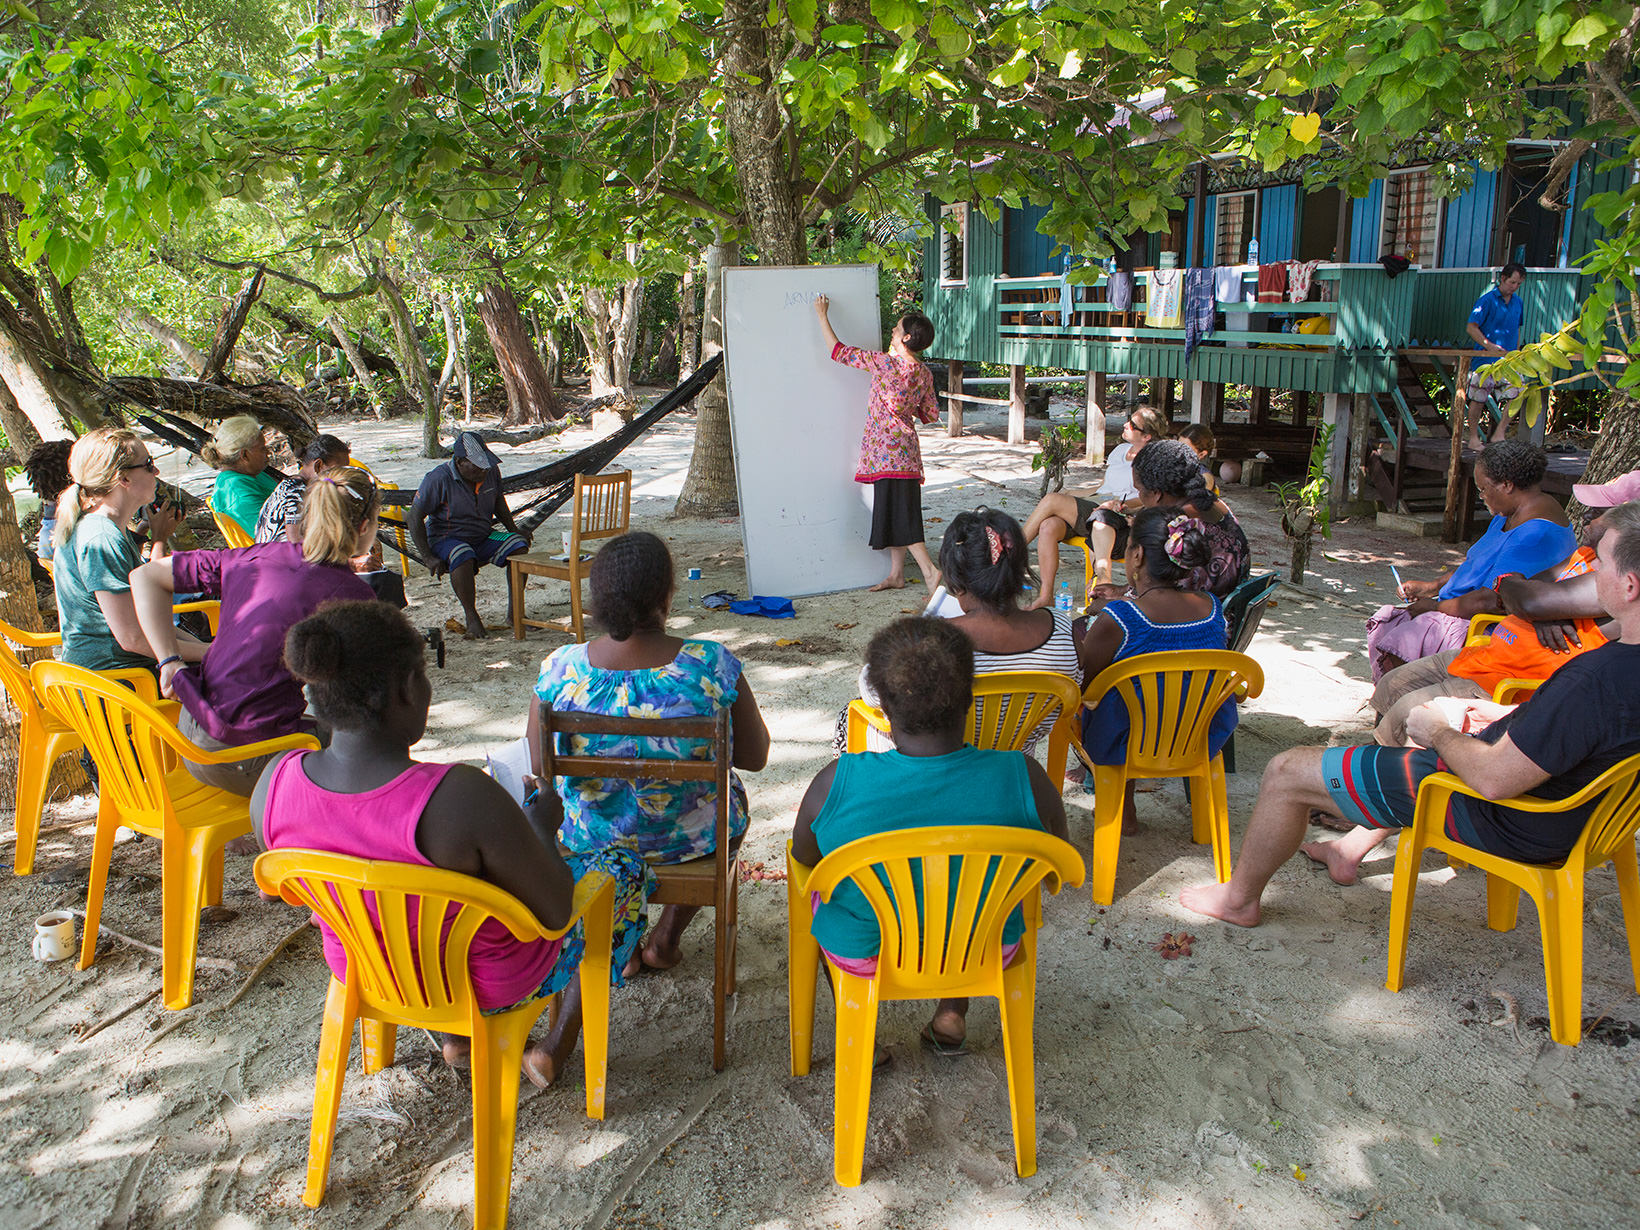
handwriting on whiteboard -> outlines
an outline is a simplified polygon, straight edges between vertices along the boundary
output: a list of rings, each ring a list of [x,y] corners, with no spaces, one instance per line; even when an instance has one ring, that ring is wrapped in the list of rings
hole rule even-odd
[[[824,291],[787,291],[783,308],[789,309],[794,306],[810,306]]]

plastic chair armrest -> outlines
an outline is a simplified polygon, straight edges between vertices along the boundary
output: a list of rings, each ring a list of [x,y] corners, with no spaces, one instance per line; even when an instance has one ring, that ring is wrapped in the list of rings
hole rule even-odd
[[[1466,647],[1484,642],[1490,638],[1492,626],[1502,621],[1506,616],[1499,614],[1477,614],[1471,618],[1465,642]]]
[[[1492,698],[1495,703],[1503,704],[1514,702],[1520,694],[1533,692],[1546,681],[1539,679],[1507,678],[1498,683],[1494,689]]]
[[[1515,810],[1543,813],[1565,812],[1588,802],[1608,789],[1615,779],[1635,770],[1626,760],[1612,767],[1574,794],[1560,799],[1542,799],[1526,795],[1491,801],[1497,805]],[[1416,807],[1416,822],[1423,823],[1425,810],[1430,809],[1437,825],[1443,820],[1450,796],[1454,794],[1485,800],[1485,796],[1450,772],[1439,772],[1425,778],[1419,789]],[[1426,802],[1426,790],[1430,796]]]
[[[1079,739],[1072,737],[1068,743],[1069,749],[1088,772],[1094,772],[1096,767],[1081,744]]]
[[[61,645],[61,632],[44,631],[36,632],[13,627],[6,635],[23,647],[33,649],[57,647]]]
[[[221,600],[211,599],[202,599],[172,605],[172,615],[193,612],[204,612],[207,617],[207,622],[213,637],[219,631]]]
[[[314,735],[306,733],[296,733],[214,751],[205,750],[179,734],[176,751],[195,764],[231,764],[283,751],[300,749],[319,750],[321,745]]]
[[[607,898],[610,905],[613,905],[614,880],[605,872],[592,870],[575,883],[571,915],[562,928],[543,932],[549,938],[558,938],[568,932],[576,922],[592,911],[599,903]]]

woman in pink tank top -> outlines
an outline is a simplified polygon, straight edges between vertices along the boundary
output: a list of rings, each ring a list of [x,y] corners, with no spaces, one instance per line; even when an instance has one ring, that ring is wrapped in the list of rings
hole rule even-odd
[[[415,762],[408,753],[425,732],[431,694],[422,639],[402,613],[381,602],[334,603],[292,628],[285,641],[285,659],[295,677],[307,685],[316,715],[335,731],[327,750],[282,755],[265,769],[250,803],[259,838],[267,849],[295,847],[440,868],[472,875],[513,894],[548,928],[561,927],[570,915],[576,877],[594,865],[616,879],[616,970],[620,970],[642,935],[628,920],[641,916],[647,869],[638,856],[619,848],[568,865],[552,839],[562,813],[553,791],[540,792],[522,811],[502,786],[474,767]],[[487,1014],[565,990],[565,1007],[546,1042],[532,1044],[523,1057],[524,1073],[543,1088],[562,1071],[580,1032],[580,994],[575,974],[585,945],[579,924],[561,940],[519,941],[496,919],[478,929],[469,956],[475,999]],[[346,977],[346,956],[337,937],[322,925],[326,960],[338,980]],[[459,1063],[468,1049],[466,1039],[445,1037],[445,1059]]]

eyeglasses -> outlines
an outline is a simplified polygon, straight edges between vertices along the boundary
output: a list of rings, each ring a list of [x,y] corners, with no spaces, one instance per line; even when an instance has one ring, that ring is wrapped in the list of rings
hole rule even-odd
[[[156,475],[160,473],[159,466],[150,458],[142,462],[120,467],[122,472],[133,470],[145,470]]]

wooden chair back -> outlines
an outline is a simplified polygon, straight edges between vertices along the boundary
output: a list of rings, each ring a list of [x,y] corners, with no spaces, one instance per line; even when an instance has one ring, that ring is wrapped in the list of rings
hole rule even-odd
[[[581,541],[614,537],[626,533],[629,527],[631,491],[631,471],[624,470],[595,475],[576,474],[572,506],[570,558],[572,562],[578,558]]]

